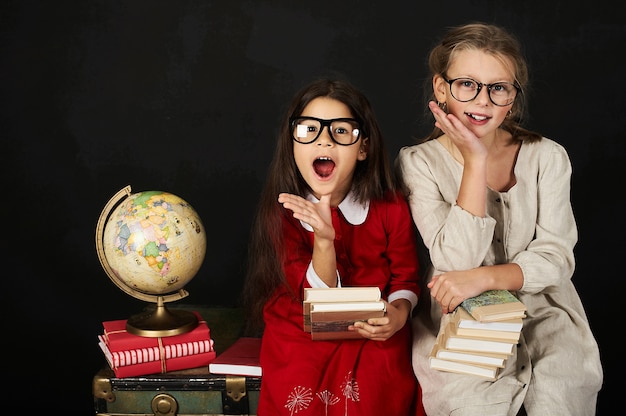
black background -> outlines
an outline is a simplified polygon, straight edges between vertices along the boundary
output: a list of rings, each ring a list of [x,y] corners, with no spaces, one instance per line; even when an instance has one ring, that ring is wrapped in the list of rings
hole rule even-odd
[[[618,359],[616,331],[622,323],[623,275],[617,271],[624,258],[623,190],[626,136],[623,119],[626,29],[625,16],[605,0],[573,5],[572,1],[465,1],[461,2],[353,1],[74,1],[14,1],[4,1],[0,11],[1,35],[2,251],[4,376],[11,381],[9,391],[27,392],[32,400],[18,402],[9,395],[8,406],[38,410],[56,409],[73,414],[93,414],[91,380],[104,361],[96,341],[103,320],[122,319],[140,311],[145,304],[118,290],[104,272],[95,253],[95,226],[105,204],[119,189],[131,184],[133,192],[158,189],[179,195],[195,208],[205,225],[208,239],[206,256],[201,270],[186,288],[190,293],[184,304],[235,307],[242,283],[242,268],[249,227],[271,155],[280,118],[295,91],[315,76],[335,71],[347,76],[369,96],[382,124],[391,157],[402,147],[430,130],[433,121],[425,116],[422,85],[427,75],[425,55],[447,26],[478,20],[504,25],[520,38],[529,61],[532,80],[528,126],[567,146],[573,165],[572,200],[579,227],[575,281],[600,345],[606,380],[599,399],[598,415],[619,406],[617,391],[622,361]]]

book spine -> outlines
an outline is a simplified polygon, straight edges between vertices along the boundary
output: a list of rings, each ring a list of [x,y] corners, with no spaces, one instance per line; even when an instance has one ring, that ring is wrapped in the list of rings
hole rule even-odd
[[[309,302],[303,302],[303,329],[306,333],[311,331],[310,309],[311,303]]]
[[[161,347],[154,347],[111,352],[114,366],[119,367],[144,363],[154,361],[160,361],[162,358],[169,359],[204,353],[213,351],[212,340],[203,340],[172,345],[168,345]]]

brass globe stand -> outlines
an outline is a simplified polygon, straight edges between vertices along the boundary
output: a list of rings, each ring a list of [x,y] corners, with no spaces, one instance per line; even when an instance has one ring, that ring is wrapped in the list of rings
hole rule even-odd
[[[197,326],[198,322],[196,315],[189,311],[177,309],[171,310],[166,307],[166,302],[176,301],[189,295],[183,288],[174,293],[163,295],[151,295],[136,290],[125,283],[110,266],[107,260],[103,244],[103,236],[106,223],[114,207],[118,205],[123,198],[131,195],[131,187],[129,185],[119,191],[108,201],[99,218],[96,229],[96,247],[99,260],[108,277],[124,292],[140,300],[156,304],[148,307],[141,313],[131,316],[127,321],[126,329],[129,333],[146,337],[164,337],[182,334],[191,331]]]
[[[138,335],[148,337],[163,337],[176,335],[193,330],[197,326],[198,321],[195,315],[189,311],[181,310],[169,310],[166,306],[162,296],[157,296],[157,301],[156,308],[148,307],[144,312],[131,316],[127,321],[126,327],[128,332]]]

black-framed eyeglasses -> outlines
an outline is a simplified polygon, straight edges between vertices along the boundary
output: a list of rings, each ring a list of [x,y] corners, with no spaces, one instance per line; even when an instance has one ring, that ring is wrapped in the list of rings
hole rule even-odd
[[[315,142],[319,137],[325,126],[327,127],[331,138],[337,145],[348,146],[354,144],[359,140],[361,133],[360,123],[357,119],[349,118],[323,119],[312,117],[292,117],[290,120],[290,126],[293,140],[302,144],[309,144]]]
[[[457,78],[448,80],[446,77],[442,77],[450,86],[451,95],[458,101],[463,102],[468,102],[474,100],[480,93],[483,87],[487,88],[489,97],[492,103],[497,106],[506,106],[513,103],[520,89],[517,85],[507,82],[500,82],[489,84],[482,83],[470,78]]]

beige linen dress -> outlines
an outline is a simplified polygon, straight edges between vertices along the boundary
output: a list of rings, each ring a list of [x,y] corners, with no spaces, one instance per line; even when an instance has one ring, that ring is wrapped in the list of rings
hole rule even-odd
[[[471,269],[483,265],[515,263],[521,267],[524,277],[523,287],[516,294],[528,309],[519,345],[496,381],[486,381],[480,377],[443,372],[429,368],[428,357],[439,329],[441,311],[437,302],[432,302],[426,287],[413,319],[413,367],[422,389],[425,409],[429,416],[448,415],[515,416],[523,404],[528,415],[594,415],[598,393],[604,380],[597,343],[590,328],[581,300],[571,280],[575,268],[574,249],[578,235],[570,199],[571,162],[565,149],[553,140],[544,138],[536,143],[524,142],[520,148],[514,171],[517,182],[508,192],[487,191],[487,214],[485,218],[475,217],[455,204],[464,167],[436,140],[402,148],[396,161],[399,171],[410,190],[409,200],[413,218],[428,250],[433,265],[423,280],[424,285],[435,275],[446,271]]]

